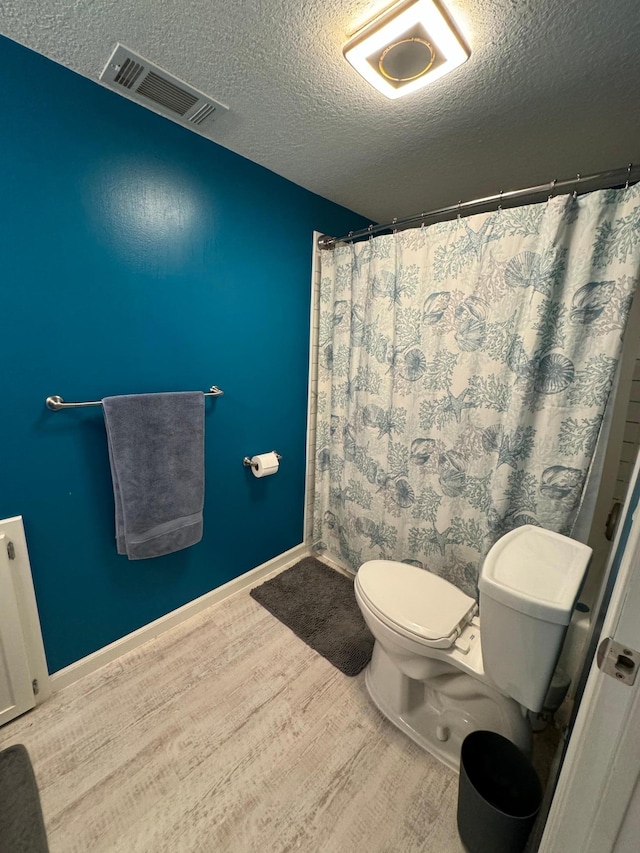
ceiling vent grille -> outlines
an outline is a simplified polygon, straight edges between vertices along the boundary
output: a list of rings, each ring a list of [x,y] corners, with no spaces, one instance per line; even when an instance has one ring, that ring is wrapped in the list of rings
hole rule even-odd
[[[202,133],[206,134],[216,120],[228,110],[226,106],[205,95],[122,45],[118,44],[108,61],[100,76],[100,80],[108,87],[168,118],[175,120]]]
[[[124,86],[127,88],[131,88],[136,81],[144,67],[139,63],[137,63],[130,59],[126,59],[114,79],[114,82]]]
[[[208,104],[203,104],[200,108],[196,113],[192,115],[189,121],[196,124],[200,124],[208,118],[215,109],[214,105]]]
[[[153,72],[149,72],[137,90],[138,93],[155,102],[183,116],[198,101],[197,97]]]

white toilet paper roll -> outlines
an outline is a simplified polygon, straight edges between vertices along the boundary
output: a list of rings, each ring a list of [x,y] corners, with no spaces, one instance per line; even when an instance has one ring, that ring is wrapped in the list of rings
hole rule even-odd
[[[251,460],[252,466],[252,471],[255,477],[260,478],[274,474],[278,471],[279,463],[278,458],[275,452],[269,452],[253,456]]]

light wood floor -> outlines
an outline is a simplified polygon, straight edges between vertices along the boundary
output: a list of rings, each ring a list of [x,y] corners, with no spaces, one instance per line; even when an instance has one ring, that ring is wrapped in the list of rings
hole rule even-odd
[[[39,784],[51,853],[149,852],[276,853],[295,851],[331,853],[461,853],[455,822],[457,776],[411,742],[378,713],[367,696],[363,676],[347,678],[309,648],[247,595],[243,593],[206,611],[58,693],[40,707],[0,729],[0,747],[21,742],[28,747]]]

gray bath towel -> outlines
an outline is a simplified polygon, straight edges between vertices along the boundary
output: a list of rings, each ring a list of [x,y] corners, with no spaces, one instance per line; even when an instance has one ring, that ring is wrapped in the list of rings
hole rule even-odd
[[[133,560],[161,556],[196,544],[202,537],[202,515],[204,496],[204,396],[202,392],[182,392],[178,393],[132,395],[103,398],[103,404],[114,492],[117,550]]]

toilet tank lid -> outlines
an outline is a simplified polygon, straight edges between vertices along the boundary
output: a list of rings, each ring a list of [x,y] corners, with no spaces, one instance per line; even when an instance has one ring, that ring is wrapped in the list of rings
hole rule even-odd
[[[360,589],[375,608],[392,622],[428,641],[435,641],[451,636],[461,623],[465,622],[475,611],[476,601],[447,581],[427,571],[412,565],[389,560],[371,560],[361,565],[357,576]]]
[[[485,558],[478,584],[480,592],[522,613],[551,622],[565,625],[569,623],[575,603],[592,551],[588,546],[555,532],[531,525],[525,525],[509,532],[496,542]]]

